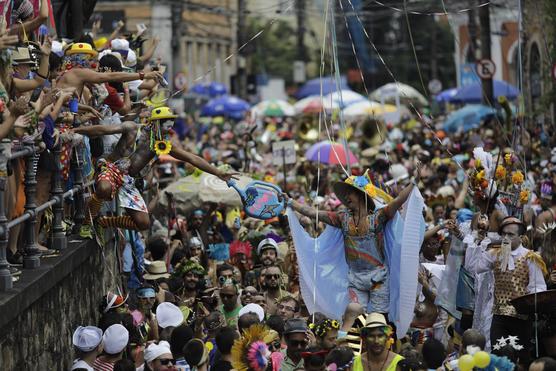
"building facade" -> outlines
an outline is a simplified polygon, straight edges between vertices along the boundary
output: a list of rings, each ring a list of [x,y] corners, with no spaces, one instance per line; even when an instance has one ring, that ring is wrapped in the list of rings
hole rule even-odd
[[[95,12],[110,20],[123,19],[125,23],[125,32],[135,32],[138,24],[145,24],[148,28],[148,36],[159,37],[160,41],[155,57],[168,66],[168,75],[171,86],[176,75],[183,73],[189,86],[195,83],[212,81],[224,83],[230,89],[231,76],[235,74],[237,67],[237,62],[234,57],[230,57],[237,49],[236,37],[237,11],[237,0],[195,0],[183,1],[145,0],[121,1],[99,1],[96,6]],[[102,22],[107,26],[104,34],[109,34],[111,30],[111,22]]]

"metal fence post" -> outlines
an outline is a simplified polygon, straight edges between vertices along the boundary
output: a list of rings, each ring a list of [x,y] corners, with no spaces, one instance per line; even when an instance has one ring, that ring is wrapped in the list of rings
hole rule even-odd
[[[25,212],[30,212],[32,217],[25,221],[24,230],[24,238],[25,242],[24,247],[25,254],[24,256],[23,267],[26,269],[32,269],[40,267],[40,252],[37,244],[35,240],[35,235],[36,215],[35,210],[37,206],[36,203],[36,187],[37,183],[36,178],[36,172],[38,157],[33,142],[25,142],[24,147],[32,149],[32,153],[26,159],[25,182],[24,180],[26,202],[25,205]]]
[[[64,215],[64,201],[63,196],[64,190],[62,184],[61,172],[57,171],[53,175],[53,180],[51,193],[52,197],[57,199],[57,203],[52,208],[53,214],[53,218],[50,239],[50,248],[58,250],[64,250],[67,246],[67,240],[62,222]],[[61,144],[58,144],[53,150],[53,157],[54,163],[58,166],[60,162],[61,150]]]
[[[80,189],[74,197],[74,208],[75,206],[74,222],[77,232],[85,219],[85,215],[84,210],[85,205],[82,186],[83,186],[83,176],[82,171],[83,161],[81,157],[80,151],[82,147],[82,144],[78,145],[73,148],[72,164],[72,168],[74,176],[74,184],[76,187],[80,187]]]
[[[13,281],[9,269],[9,265],[6,254],[8,242],[8,235],[9,231],[7,227],[7,220],[4,200],[6,183],[7,181],[7,169],[8,159],[11,149],[11,142],[9,139],[3,138],[0,144],[0,229],[1,227],[0,236],[0,291],[6,291],[13,288]]]

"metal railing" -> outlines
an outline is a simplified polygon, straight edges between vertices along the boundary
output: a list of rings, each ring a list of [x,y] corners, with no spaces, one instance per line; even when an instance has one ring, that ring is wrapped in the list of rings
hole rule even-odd
[[[37,182],[36,178],[39,155],[38,151],[33,142],[24,142],[22,146],[12,153],[12,141],[4,138],[0,143],[0,292],[7,291],[13,288],[13,280],[9,269],[10,265],[7,260],[7,252],[10,229],[23,223],[23,269],[35,269],[41,266],[41,254],[35,239],[37,219],[38,214],[52,207],[53,219],[49,239],[49,248],[62,251],[67,247],[67,237],[63,226],[64,212],[64,200],[73,196],[74,210],[73,218],[76,228],[80,227],[85,218],[84,210],[85,206],[83,191],[94,182],[84,183],[82,172],[83,162],[74,147],[72,151],[71,168],[74,175],[74,187],[64,192],[61,171],[54,171],[52,175],[51,197],[48,201],[40,205],[36,204],[36,196]],[[6,214],[5,200],[8,175],[8,162],[19,158],[25,158],[24,190],[26,199],[23,215],[8,221]],[[61,144],[58,144],[53,150],[53,160],[57,168],[60,163]],[[18,197],[14,194],[7,197]]]

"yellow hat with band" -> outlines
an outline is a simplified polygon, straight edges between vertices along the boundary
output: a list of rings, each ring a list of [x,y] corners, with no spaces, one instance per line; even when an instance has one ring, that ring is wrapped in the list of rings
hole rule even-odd
[[[161,107],[159,107],[152,110],[151,115],[149,119],[149,121],[160,120],[169,119],[173,119],[177,117],[172,111],[169,107],[165,106]]]
[[[65,55],[84,54],[94,57],[98,55],[97,51],[93,49],[91,45],[87,43],[74,43],[69,46],[65,51]]]

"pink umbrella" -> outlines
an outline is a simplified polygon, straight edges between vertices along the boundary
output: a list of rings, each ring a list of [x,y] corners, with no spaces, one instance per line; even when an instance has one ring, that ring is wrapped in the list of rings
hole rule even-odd
[[[313,145],[309,148],[305,154],[305,158],[310,161],[317,162],[319,161],[319,152],[320,154],[320,162],[326,164],[338,164],[347,165],[347,158],[349,158],[350,165],[353,164],[358,163],[358,160],[352,152],[348,148],[348,153],[347,157],[345,152],[344,147],[341,143],[333,143],[329,141],[323,141]]]

